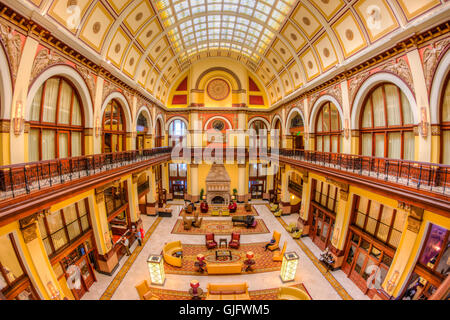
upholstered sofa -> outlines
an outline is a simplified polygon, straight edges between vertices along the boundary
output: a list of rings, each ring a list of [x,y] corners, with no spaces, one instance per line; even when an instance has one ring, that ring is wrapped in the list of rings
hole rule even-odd
[[[173,253],[181,251],[182,253],[182,248],[181,241],[177,241],[173,242],[170,242],[164,245],[163,249],[163,253],[164,261],[169,264],[173,266],[180,267],[182,266],[182,257],[179,257],[173,256]]]
[[[245,281],[244,283],[208,283],[207,287],[207,291],[206,300],[251,300],[248,291],[248,285]]]
[[[279,300],[311,300],[310,296],[304,291],[300,289],[292,287],[280,287],[278,291],[278,295],[277,296]]]
[[[160,300],[156,296],[152,294],[149,286],[147,280],[144,280],[137,285],[135,287],[141,300]]]
[[[287,241],[285,241],[283,247],[281,251],[278,251],[274,252],[273,257],[273,261],[281,262],[286,251]]]
[[[207,263],[206,267],[208,274],[240,274],[242,270],[242,264],[239,262],[230,262],[226,263]]]

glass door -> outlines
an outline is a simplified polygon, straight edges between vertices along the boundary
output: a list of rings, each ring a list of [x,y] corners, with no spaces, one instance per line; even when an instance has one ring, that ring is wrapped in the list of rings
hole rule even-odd
[[[312,213],[310,223],[311,226],[309,234],[315,244],[323,251],[329,244],[332,237],[334,226],[335,218],[326,213],[319,208],[312,205]]]

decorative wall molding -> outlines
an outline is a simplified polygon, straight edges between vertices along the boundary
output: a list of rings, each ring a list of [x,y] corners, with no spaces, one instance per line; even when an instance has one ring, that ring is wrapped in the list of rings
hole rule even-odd
[[[12,74],[13,82],[15,83],[20,62],[22,51],[22,41],[19,33],[14,33],[14,29],[2,23],[0,19],[0,40],[3,44],[6,49],[10,65],[10,70]],[[5,65],[1,68],[6,67]]]
[[[445,38],[437,42],[424,50],[423,55],[422,61],[425,78],[426,85],[429,93],[431,90],[431,88],[434,74],[439,62],[439,58],[440,58],[442,53],[443,53],[450,43],[450,38]]]
[[[414,89],[412,75],[411,70],[408,63],[405,58],[397,58],[399,59],[394,58],[381,66],[381,70],[388,71],[395,74],[405,81],[414,93]]]
[[[58,64],[66,64],[66,60],[62,57],[53,51],[46,48],[42,48],[37,54],[33,63],[32,72],[30,79],[30,83],[32,83],[40,73],[51,66]]]

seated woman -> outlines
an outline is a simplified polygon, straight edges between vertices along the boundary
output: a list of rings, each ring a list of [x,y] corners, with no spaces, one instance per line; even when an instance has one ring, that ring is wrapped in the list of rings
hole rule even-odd
[[[268,249],[268,247],[274,244],[275,244],[276,240],[272,237],[272,238],[269,243],[267,243],[264,247],[266,252]]]
[[[202,213],[207,213],[209,209],[208,203],[206,201],[202,201],[200,205],[200,209]]]
[[[237,205],[236,202],[232,201],[228,206],[229,212],[231,213],[235,213],[237,209]]]

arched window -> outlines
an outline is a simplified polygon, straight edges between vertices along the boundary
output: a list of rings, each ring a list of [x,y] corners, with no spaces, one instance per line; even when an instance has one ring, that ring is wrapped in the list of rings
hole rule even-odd
[[[330,102],[326,102],[321,108],[317,115],[316,122],[316,130],[315,134],[316,138],[316,151],[337,153],[342,152],[342,138],[342,129],[341,120],[338,109],[334,104]]]
[[[277,119],[274,126],[274,129],[277,130],[278,140],[277,137],[276,138],[275,133],[271,133],[271,137],[273,134],[273,139],[275,139],[275,142],[279,145],[275,146],[278,147],[280,150],[282,147],[282,130],[281,121],[278,119]],[[271,138],[272,140],[272,137]]]
[[[376,87],[368,96],[363,107],[360,120],[361,142],[361,154],[365,156],[370,156],[397,159],[414,160],[414,152],[415,138],[413,130],[413,116],[409,102],[403,92],[396,85],[384,83]]]
[[[266,130],[268,129],[265,123],[261,120],[254,120],[250,125],[250,129],[254,129],[255,130],[257,135],[259,134],[260,130]]]
[[[126,130],[125,119],[122,107],[115,99],[110,101],[105,109],[103,116],[103,147],[102,152],[105,153],[117,152],[126,150]]]
[[[442,99],[441,121],[442,139],[442,144],[441,142],[442,150],[442,158],[441,160],[443,164],[450,165],[450,73],[447,77],[446,84]]]
[[[141,150],[145,148],[145,135],[148,131],[148,123],[147,119],[142,112],[138,116],[136,128],[137,133],[136,140],[136,148],[137,150]]]
[[[159,120],[156,121],[155,132],[155,147],[162,147],[162,141],[163,137],[162,134],[162,130],[161,121]]]
[[[36,161],[79,156],[83,155],[83,138],[84,120],[83,109],[80,103],[80,99],[75,89],[66,79],[59,77],[54,77],[47,80],[38,90],[32,101],[30,120],[30,129],[28,145],[28,157],[29,161]]]
[[[303,139],[304,131],[304,124],[303,119],[300,113],[296,112],[296,114],[291,120],[289,125],[289,129],[290,133],[292,136],[292,145],[293,149],[298,150],[304,150],[304,143]]]
[[[184,137],[186,136],[186,129],[187,131],[186,125],[183,121],[179,119],[175,119],[170,123],[169,128],[169,143],[173,146]]]

